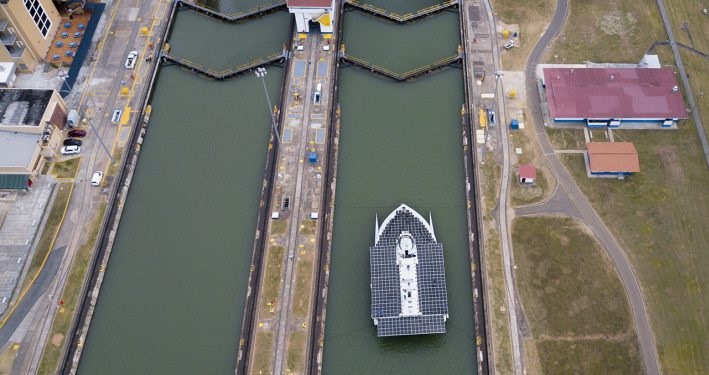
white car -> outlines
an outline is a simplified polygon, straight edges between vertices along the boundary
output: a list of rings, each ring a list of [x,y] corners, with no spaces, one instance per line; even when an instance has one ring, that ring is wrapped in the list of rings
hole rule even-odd
[[[62,155],[68,155],[79,154],[81,150],[80,146],[72,145],[68,145],[70,146],[65,146],[61,148],[61,151],[60,151]]]
[[[126,60],[125,63],[125,68],[128,69],[134,69],[137,59],[138,55],[138,51],[131,51],[128,55]]]
[[[93,175],[91,181],[91,185],[94,186],[98,186],[101,184],[103,175],[102,171],[95,171]]]
[[[508,40],[503,46],[504,48],[509,50],[515,46],[515,41],[513,40]]]

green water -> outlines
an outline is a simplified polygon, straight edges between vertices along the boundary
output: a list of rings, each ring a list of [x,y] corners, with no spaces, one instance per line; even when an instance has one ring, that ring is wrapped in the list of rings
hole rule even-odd
[[[412,83],[396,83],[382,80],[358,71],[345,68],[340,76],[340,98],[342,117],[336,203],[324,359],[324,374],[470,374],[475,372],[475,339],[472,316],[471,282],[464,194],[464,174],[460,120],[460,106],[464,101],[461,74],[456,70],[448,70]],[[445,335],[435,335],[378,339],[370,315],[369,264],[368,248],[373,244],[375,213],[382,219],[401,203],[406,203],[426,217],[431,211],[437,238],[444,246],[450,317]]]
[[[276,12],[241,23],[233,24],[225,23],[192,11],[182,10],[177,13],[169,40],[171,47],[170,53],[198,64],[219,71],[255,60],[276,53],[281,53],[289,35],[291,16],[285,11]]]
[[[381,20],[357,11],[351,11],[346,14],[344,22],[344,41],[347,54],[357,57],[398,72],[403,72],[435,62],[439,60],[456,54],[460,38],[458,28],[458,13],[452,12],[440,13],[423,19],[411,24],[401,25]]]
[[[153,111],[148,132],[134,177],[80,365],[79,374],[233,374],[243,312],[270,127],[268,108],[260,81],[249,74],[225,81],[211,81],[174,66],[161,68],[152,101]],[[278,99],[283,73],[281,68],[271,68],[267,83],[272,100]]]

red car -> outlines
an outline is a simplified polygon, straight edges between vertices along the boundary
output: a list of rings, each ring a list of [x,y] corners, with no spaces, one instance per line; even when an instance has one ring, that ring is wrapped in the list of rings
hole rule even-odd
[[[81,129],[80,129],[69,130],[68,135],[70,137],[83,137],[86,135],[86,131]]]

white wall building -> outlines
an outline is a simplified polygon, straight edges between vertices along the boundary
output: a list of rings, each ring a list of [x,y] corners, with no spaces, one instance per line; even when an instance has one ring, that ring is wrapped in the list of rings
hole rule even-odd
[[[319,23],[321,32],[326,33],[332,33],[334,29],[334,0],[286,0],[290,13],[294,14],[296,21],[297,31],[301,33],[308,33],[310,30],[310,22],[315,22]]]

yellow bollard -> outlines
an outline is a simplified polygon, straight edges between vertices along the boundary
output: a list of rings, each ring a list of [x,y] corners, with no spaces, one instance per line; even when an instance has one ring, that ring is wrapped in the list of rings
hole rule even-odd
[[[510,32],[508,29],[503,29],[502,32],[502,37],[506,39],[507,38],[509,38]]]
[[[127,96],[129,92],[129,88],[125,86],[122,86],[120,90],[120,95],[123,96]]]
[[[509,90],[509,98],[514,99],[517,97],[517,90],[513,88]]]
[[[149,31],[148,27],[144,27],[146,26],[140,28],[140,32],[142,36],[148,36],[149,32]]]

